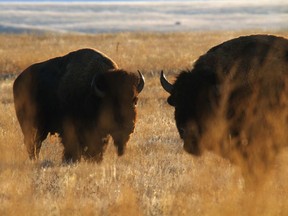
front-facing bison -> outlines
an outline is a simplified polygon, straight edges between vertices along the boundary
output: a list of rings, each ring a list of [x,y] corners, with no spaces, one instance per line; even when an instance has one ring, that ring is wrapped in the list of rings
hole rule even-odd
[[[47,61],[31,65],[18,76],[13,85],[14,100],[17,117],[21,127],[24,136],[24,140],[30,159],[34,159],[38,157],[42,141],[47,137],[48,133],[58,133],[62,140],[64,147],[63,162],[72,162],[79,161],[82,155],[89,160],[101,162],[105,148],[108,142],[108,138],[111,134],[119,155],[123,154],[130,135],[134,130],[136,118],[136,111],[137,97],[144,87],[144,76],[139,71],[139,76],[119,69],[115,62],[100,52],[90,49],[82,49],[60,57],[54,58]]]
[[[169,94],[168,103],[175,108],[175,118],[178,131],[184,142],[184,149],[194,155],[201,155],[204,150],[210,150],[238,164],[243,163],[245,170],[253,174],[266,169],[274,159],[275,156],[283,146],[287,146],[288,138],[288,39],[269,35],[245,36],[230,40],[212,48],[195,62],[194,67],[191,71],[182,71],[173,85],[168,82],[162,72],[160,80],[163,87]]]

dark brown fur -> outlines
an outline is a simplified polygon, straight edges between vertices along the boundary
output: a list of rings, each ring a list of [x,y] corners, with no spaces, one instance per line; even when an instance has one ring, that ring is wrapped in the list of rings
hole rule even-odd
[[[64,147],[63,161],[68,162],[74,162],[80,160],[81,155],[90,160],[101,161],[106,146],[108,142],[108,136],[111,135],[118,150],[118,154],[122,155],[130,135],[133,131],[135,126],[136,116],[137,88],[139,81],[138,76],[118,69],[118,66],[113,61],[103,54],[91,49],[82,49],[68,54],[64,56],[51,59],[47,61],[31,65],[18,76],[14,83],[13,90],[16,113],[24,136],[24,141],[30,158],[34,159],[38,157],[42,141],[47,137],[48,133],[59,133]],[[94,92],[95,84],[100,91],[106,93],[102,98]]]
[[[184,149],[188,152],[195,155],[201,155],[204,149],[212,150],[236,162],[239,158],[233,158],[232,150],[236,150],[238,156],[249,163],[258,157],[265,163],[270,161],[270,152],[272,158],[282,145],[288,142],[287,136],[280,137],[275,135],[280,132],[274,122],[279,122],[280,130],[287,131],[288,105],[286,98],[288,94],[288,63],[287,58],[288,40],[280,37],[265,35],[256,35],[237,38],[223,43],[210,49],[207,53],[199,58],[191,71],[182,71],[173,85],[173,89],[167,103],[175,107],[175,119],[180,136],[184,141]],[[211,136],[207,137],[207,133],[211,135],[211,131],[220,137],[219,145],[213,141]],[[222,135],[221,128],[220,117],[226,121],[227,127]],[[272,144],[267,142],[272,137]]]

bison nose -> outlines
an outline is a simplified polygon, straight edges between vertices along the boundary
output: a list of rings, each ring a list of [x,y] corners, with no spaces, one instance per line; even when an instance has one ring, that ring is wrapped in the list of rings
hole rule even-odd
[[[199,146],[199,142],[198,138],[195,134],[187,133],[187,131],[183,131],[186,133],[183,133],[184,137],[183,139],[184,141],[184,150],[187,152],[196,156],[200,156],[201,154]]]
[[[134,133],[135,128],[134,125],[130,126],[130,125],[126,125],[126,126],[123,127],[123,126],[119,128],[122,133],[126,134],[130,134]]]
[[[191,142],[187,144],[188,143],[184,142],[184,150],[190,154],[191,154],[195,156],[200,156],[201,154],[200,150],[197,144],[195,143],[191,143]]]
[[[131,133],[133,133],[135,129],[135,122],[134,121],[125,128]]]
[[[135,127],[134,126],[130,128],[130,132],[133,133],[134,133]]]

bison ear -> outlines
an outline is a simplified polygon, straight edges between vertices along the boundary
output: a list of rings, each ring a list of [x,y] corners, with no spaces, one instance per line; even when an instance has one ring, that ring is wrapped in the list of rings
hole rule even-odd
[[[167,100],[168,104],[174,107],[175,107],[175,103],[173,97],[171,96],[169,96]]]
[[[93,78],[93,79],[91,83],[91,88],[94,92],[96,96],[101,98],[105,97],[105,92],[104,88],[105,84],[104,81],[103,76],[99,75],[95,75]]]

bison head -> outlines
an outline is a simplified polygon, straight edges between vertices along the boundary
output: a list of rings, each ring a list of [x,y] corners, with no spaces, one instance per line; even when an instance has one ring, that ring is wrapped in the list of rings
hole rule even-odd
[[[113,137],[114,143],[117,148],[119,156],[124,154],[125,146],[129,139],[130,135],[134,131],[136,118],[136,107],[138,99],[138,94],[143,90],[145,81],[143,75],[138,70],[139,77],[134,74],[128,73],[122,70],[115,70],[95,76],[92,82],[92,88],[97,98],[101,100],[101,106],[99,110],[99,117],[97,125],[98,128],[105,133],[109,134]]]
[[[213,112],[213,102],[216,98],[215,90],[214,92],[212,86],[216,86],[216,79],[215,75],[209,71],[193,72],[188,71],[184,71],[179,75],[174,84],[169,84],[162,70],[160,80],[162,86],[170,95],[167,100],[167,101],[171,106],[175,107],[175,116],[176,124],[179,134],[181,138],[184,142],[184,149],[189,153],[197,156],[201,154],[201,149],[199,144],[203,133],[205,132],[207,124],[209,118]]]

